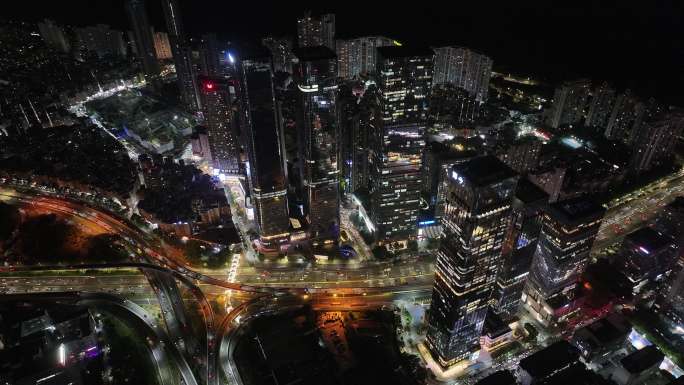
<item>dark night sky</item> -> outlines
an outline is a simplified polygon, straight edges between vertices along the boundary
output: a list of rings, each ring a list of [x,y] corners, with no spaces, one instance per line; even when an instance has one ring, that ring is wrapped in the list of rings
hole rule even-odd
[[[644,96],[657,96],[668,102],[684,106],[684,42],[684,2],[676,0],[642,0],[544,1],[424,0],[364,1],[348,0],[336,2],[324,1],[180,0],[186,28],[193,35],[212,31],[227,39],[257,38],[267,34],[282,35],[295,35],[296,18],[306,10],[336,13],[338,36],[349,37],[370,34],[381,34],[408,43],[431,45],[460,44],[479,50],[491,55],[497,67],[504,66],[515,71],[541,75],[553,81],[579,76],[611,81],[618,87],[631,87]],[[12,10],[4,5],[2,11],[3,17],[35,20],[50,17],[64,24],[80,25],[106,23],[119,28],[128,28],[122,0],[22,0],[11,2]],[[147,0],[152,24],[163,29],[160,0]]]

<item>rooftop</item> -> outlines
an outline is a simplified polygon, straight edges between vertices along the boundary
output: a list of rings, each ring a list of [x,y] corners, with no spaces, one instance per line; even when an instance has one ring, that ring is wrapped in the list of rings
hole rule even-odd
[[[521,178],[518,182],[515,195],[517,199],[524,203],[528,204],[535,203],[548,203],[549,195],[545,191],[541,189],[531,182],[526,178]]]
[[[517,381],[514,375],[510,371],[506,370],[501,370],[490,375],[480,380],[474,385],[516,385]]]
[[[550,375],[555,372],[572,364],[578,362],[579,356],[577,349],[565,340],[561,340],[521,360],[519,366],[535,379],[540,379]]]
[[[588,198],[580,197],[554,203],[549,206],[550,210],[549,213],[553,215],[558,220],[567,224],[573,224],[588,221],[602,217],[606,209],[596,202]]]
[[[471,159],[464,163],[455,165],[452,170],[459,175],[463,177],[475,186],[484,186],[500,182],[507,179],[517,177],[516,173],[496,157],[489,155]]]
[[[495,338],[505,334],[511,332],[511,328],[494,312],[489,307],[485,318],[483,330],[483,334],[487,335],[491,338]]]
[[[671,238],[655,230],[650,227],[646,226],[631,233],[626,236],[625,241],[634,246],[647,250],[647,253],[653,252],[669,246],[672,242]]]
[[[301,61],[310,61],[328,59],[334,59],[337,57],[334,51],[329,48],[325,46],[316,46],[314,47],[300,47],[295,49],[294,52],[295,56]]]
[[[664,357],[663,353],[654,345],[650,345],[636,351],[621,359],[622,366],[628,371],[633,374],[638,374],[656,365],[658,365],[663,361]]]
[[[394,46],[385,46],[377,48],[377,52],[384,58],[397,58],[420,57],[433,57],[433,51],[427,47],[403,46]]]

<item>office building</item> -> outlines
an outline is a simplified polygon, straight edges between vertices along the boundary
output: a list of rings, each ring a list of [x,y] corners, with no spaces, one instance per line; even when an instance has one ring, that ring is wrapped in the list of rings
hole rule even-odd
[[[377,63],[376,52],[377,48],[396,45],[397,41],[381,36],[370,36],[346,40],[337,40],[336,45],[336,50],[338,61],[338,76],[344,79],[351,79],[362,75],[374,74]]]
[[[255,209],[255,218],[258,225],[261,244],[267,247],[274,248],[287,239],[289,232],[289,222],[287,191],[287,181],[284,161],[283,138],[274,93],[271,64],[269,60],[260,58],[242,60],[242,89],[244,93],[243,101],[246,144],[249,162],[247,169],[253,205]]]
[[[129,0],[125,3],[130,25],[132,29],[133,44],[138,57],[142,65],[142,69],[147,79],[153,78],[158,76],[160,71],[154,40],[152,36],[152,30],[148,18],[144,0]]]
[[[168,60],[173,58],[171,47],[169,40],[168,34],[164,32],[153,32],[153,37],[156,56],[158,60]]]
[[[444,369],[459,361],[470,358],[479,350],[479,340],[489,304],[489,300],[501,262],[503,244],[511,218],[513,198],[517,181],[516,173],[493,156],[485,156],[454,166],[450,171],[445,213],[442,219],[443,234],[437,257],[435,281],[433,289],[426,344],[435,359]]]
[[[435,219],[441,218],[446,200],[446,193],[448,189],[448,174],[450,169],[457,164],[463,163],[477,156],[478,152],[474,148],[463,145],[448,145],[438,142],[431,142],[424,153],[423,170],[423,183],[422,192],[424,196],[428,197],[428,204],[435,209]]]
[[[637,350],[620,359],[619,363],[610,374],[610,378],[618,385],[639,385],[649,383],[660,371],[660,366],[666,356],[654,345],[650,345],[638,350]]]
[[[378,48],[378,113],[373,121],[374,127],[371,137],[370,194],[370,215],[375,237],[380,245],[392,244],[396,247],[406,248],[408,240],[416,237],[418,213],[420,206],[420,192],[422,184],[421,164],[425,145],[424,133],[432,71],[432,51],[394,46]]]
[[[632,330],[631,324],[620,314],[611,314],[606,317],[602,318],[576,330],[570,342],[577,348],[585,362],[600,365],[611,358],[610,355],[625,347],[629,335]]]
[[[615,96],[615,90],[609,86],[606,81],[599,86],[595,88],[591,96],[589,107],[585,121],[585,126],[597,128],[602,132],[606,128],[614,106]]]
[[[55,23],[53,20],[46,19],[42,22],[38,23],[38,26],[40,34],[47,46],[63,53],[69,53],[71,46],[63,28]]]
[[[239,84],[233,79],[228,79],[223,77],[199,76],[198,80],[201,86],[202,105],[208,135],[210,150],[210,163],[219,174],[230,175],[238,175],[240,154],[238,116],[238,94]]]
[[[325,46],[334,51],[335,49],[335,42],[334,38],[335,32],[335,14],[326,14],[319,16],[312,16],[311,12],[307,11],[303,17],[297,20],[297,41],[299,47],[310,47]]]
[[[89,57],[96,57],[100,59],[126,56],[126,48],[123,38],[123,32],[111,29],[108,25],[98,24],[98,25],[80,28],[75,28],[76,42],[76,57],[82,59]]]
[[[203,126],[196,126],[193,130],[193,132],[190,138],[191,140],[191,147],[193,155],[206,161],[212,164],[212,158],[207,128]]]
[[[200,110],[201,106],[195,72],[192,62],[192,52],[187,40],[184,30],[178,0],[162,0],[162,4],[173,57],[174,61],[181,102],[189,111],[194,112]]]
[[[433,83],[435,86],[447,83],[454,85],[469,92],[479,102],[485,102],[488,97],[488,91],[492,68],[493,63],[492,59],[487,56],[463,47],[448,46],[435,49],[434,70],[434,76]]]
[[[598,232],[605,209],[600,205],[585,198],[576,198],[551,204],[543,215],[541,233],[534,256],[528,280],[525,287],[522,300],[525,307],[544,325],[553,326],[565,319],[576,309],[574,291],[577,282],[587,265],[591,248]]]
[[[684,126],[684,110],[663,111],[655,106],[651,106],[646,113],[633,142],[633,156],[631,162],[632,171],[636,174],[640,174],[671,161],[674,155],[675,146]]]
[[[520,302],[532,261],[541,229],[541,217],[548,203],[549,195],[525,178],[521,178],[518,182],[513,201],[513,208],[511,224],[508,230],[502,253],[502,266],[497,278],[496,285],[492,295],[492,300],[496,313],[506,320],[515,316],[519,308]]]
[[[591,86],[590,81],[582,79],[582,80],[571,81],[565,82],[555,90],[551,108],[546,114],[546,118],[545,123],[553,128],[575,124],[579,123],[583,120]]]
[[[484,115],[485,111],[485,107],[484,103],[477,101],[475,97],[467,91],[449,83],[439,85],[435,85],[431,91],[429,116],[428,120],[430,126],[440,130],[454,130],[466,128],[472,128]]]
[[[324,46],[317,47],[302,47],[295,50],[297,61],[294,67],[293,76],[297,91],[297,123],[300,136],[300,153],[305,211],[310,228],[310,238],[314,246],[337,241],[339,232],[339,176],[338,153],[339,134],[337,104],[336,59],[335,52]]]

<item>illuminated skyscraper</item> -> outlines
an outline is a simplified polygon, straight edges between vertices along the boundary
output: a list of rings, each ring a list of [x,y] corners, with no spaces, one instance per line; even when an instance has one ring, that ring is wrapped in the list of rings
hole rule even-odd
[[[238,85],[235,80],[221,77],[215,77],[199,76],[199,82],[201,86],[202,104],[205,117],[211,156],[210,161],[213,167],[223,174],[239,175],[239,149],[237,116],[238,107],[237,96]]]
[[[422,179],[421,166],[425,144],[424,133],[429,93],[432,79],[432,51],[395,46],[379,48],[377,60],[379,103],[378,113],[374,119],[371,137],[371,163],[370,214],[376,239],[382,244],[389,244],[400,247],[406,247],[407,241],[416,237]]]
[[[592,95],[591,100],[585,121],[585,125],[589,127],[596,127],[601,129],[605,129],[612,111],[615,98],[615,90],[610,87],[606,81],[601,86],[596,87]]]
[[[159,75],[160,71],[157,59],[151,27],[148,20],[147,13],[144,0],[128,0],[126,3],[126,8],[133,34],[134,42],[138,57],[142,64],[143,70],[147,78],[155,77]]]
[[[171,46],[169,40],[168,34],[164,32],[153,32],[153,37],[154,43],[157,59],[161,60],[165,60],[172,59],[173,56],[171,50]]]
[[[334,52],[325,46],[319,47],[305,47],[294,50],[297,60],[293,72],[293,77],[297,87],[298,99],[297,123],[300,136],[300,155],[305,198],[306,212],[310,227],[311,238],[314,246],[337,241],[339,230],[339,181],[338,152],[339,130],[337,116],[336,58]]]
[[[443,47],[435,49],[434,77],[433,82],[434,85],[439,85],[447,83],[453,84],[469,92],[477,101],[482,102],[487,101],[489,84],[493,64],[492,59],[487,56],[463,47]]]
[[[576,309],[574,305],[574,289],[589,260],[589,254],[599,229],[605,210],[601,205],[584,198],[577,198],[551,204],[542,216],[542,229],[522,299],[524,306],[544,325],[553,325],[564,319]]]
[[[270,59],[242,60],[242,76],[244,96],[243,100],[247,151],[249,159],[248,175],[253,203],[261,241],[265,246],[276,246],[289,236],[289,223],[287,192],[287,183],[284,165],[283,141],[279,118],[276,108]]]
[[[502,250],[511,218],[513,198],[517,181],[517,174],[493,156],[484,156],[453,166],[448,175],[448,188],[444,215],[442,219],[443,235],[437,256],[436,273],[428,326],[427,345],[433,356],[442,367],[448,367],[459,361],[470,358],[479,348],[479,341],[492,290],[501,264]]]
[[[182,103],[188,110],[193,111],[199,110],[201,106],[199,98],[197,82],[192,63],[192,53],[184,32],[178,0],[162,0],[162,7],[164,11],[168,33],[174,60],[180,94]]]
[[[200,63],[201,75],[208,76],[217,76],[222,73],[219,61],[220,51],[218,42],[215,34],[206,34],[202,36],[200,48]]]

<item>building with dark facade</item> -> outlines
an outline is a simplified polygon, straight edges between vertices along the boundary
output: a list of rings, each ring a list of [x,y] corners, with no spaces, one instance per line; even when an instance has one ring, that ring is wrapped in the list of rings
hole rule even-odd
[[[645,104],[641,101],[628,89],[616,96],[608,121],[604,134],[607,138],[619,141],[625,144],[629,145],[633,142],[638,131],[645,112]]]
[[[302,18],[297,20],[298,47],[310,47],[325,46],[335,52],[335,14],[324,14],[319,17],[313,16],[308,11]]]
[[[405,47],[380,47],[377,52],[378,90],[379,107],[374,122],[373,134],[371,136],[371,160],[370,215],[376,238],[380,244],[396,244],[405,248],[408,240],[416,237],[418,213],[420,206],[420,193],[422,182],[421,164],[425,145],[424,133],[432,75],[432,52],[428,49],[417,49]]]
[[[541,233],[534,256],[528,280],[524,290],[522,301],[525,307],[544,325],[555,325],[575,310],[573,292],[579,277],[587,266],[590,251],[599,229],[605,210],[601,205],[585,198],[577,198],[551,204],[543,215]]]
[[[162,0],[162,6],[164,13],[171,46],[182,104],[190,111],[198,111],[201,107],[198,88],[195,71],[192,61],[192,51],[184,31],[180,9],[178,0]]]
[[[606,81],[599,86],[595,88],[591,96],[591,99],[584,124],[589,127],[594,127],[598,129],[602,132],[606,127],[614,106],[615,98],[615,91]]]
[[[156,54],[152,32],[149,22],[145,5],[145,0],[128,0],[126,3],[126,8],[128,15],[130,25],[132,29],[135,49],[139,59],[142,64],[142,68],[146,78],[153,78],[159,75],[160,69]]]
[[[672,160],[677,139],[681,134],[684,127],[684,111],[680,110],[666,111],[650,104],[633,142],[633,154],[631,166],[634,173],[640,174]]]
[[[493,156],[478,157],[453,167],[450,172],[445,213],[442,219],[443,235],[437,258],[436,273],[427,333],[427,345],[435,360],[443,367],[448,367],[459,361],[470,358],[479,348],[479,341],[492,290],[501,264],[502,250],[512,213],[512,207],[517,178],[514,172]]]
[[[515,315],[519,309],[521,298],[541,229],[541,221],[542,215],[548,203],[549,195],[525,178],[521,178],[518,182],[513,202],[513,211],[511,223],[503,248],[502,257],[502,266],[497,277],[496,286],[492,294],[493,303],[497,314],[507,319]]]
[[[294,59],[292,39],[285,37],[280,38],[272,37],[267,37],[262,40],[262,44],[270,50],[273,61],[274,72],[284,72],[291,73],[293,61]]]
[[[199,54],[200,58],[200,74],[206,76],[218,76],[223,74],[223,72],[220,63],[220,49],[216,34],[210,33],[202,36],[200,44]]]
[[[672,238],[649,227],[644,227],[627,235],[623,240],[619,254],[616,258],[615,264],[629,281],[634,292],[638,294],[645,285],[653,282],[663,280],[667,274],[671,272],[677,261],[677,250],[675,242]]]
[[[271,64],[269,59],[243,59],[242,64],[243,116],[249,164],[247,168],[248,178],[250,182],[250,191],[261,242],[267,246],[276,246],[286,240],[289,234],[289,223],[287,192],[287,180],[284,162],[283,138],[274,93]]]
[[[207,160],[218,173],[226,175],[239,175],[240,146],[239,142],[238,101],[239,82],[234,79],[214,76],[200,76],[198,80],[201,91],[201,97],[210,150]]]
[[[543,142],[533,136],[524,136],[507,143],[502,143],[495,150],[496,156],[515,171],[521,174],[527,174],[528,172],[537,168]]]
[[[339,134],[337,104],[336,66],[337,62],[335,52],[324,46],[317,47],[304,47],[294,50],[298,62],[294,65],[293,76],[297,91],[297,121],[300,138],[300,153],[305,211],[309,223],[310,237],[314,246],[336,242],[339,234],[339,171],[338,156]]]

